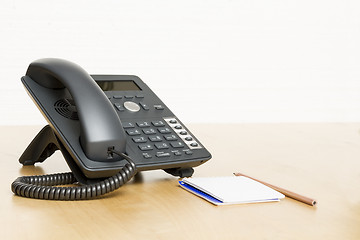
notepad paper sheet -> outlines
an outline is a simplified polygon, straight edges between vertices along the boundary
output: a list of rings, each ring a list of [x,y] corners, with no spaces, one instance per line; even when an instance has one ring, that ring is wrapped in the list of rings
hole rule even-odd
[[[180,182],[180,186],[189,191],[217,205],[246,203],[261,202],[278,201],[286,196],[258,182],[243,176],[227,176],[225,177],[203,177],[185,178]]]

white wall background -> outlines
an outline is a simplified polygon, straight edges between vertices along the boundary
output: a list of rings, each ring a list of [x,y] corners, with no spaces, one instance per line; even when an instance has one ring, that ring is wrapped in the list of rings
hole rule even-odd
[[[360,121],[360,1],[308,0],[295,1],[265,0],[227,1],[193,0],[173,1],[147,0],[135,1],[63,0],[59,1],[39,0],[0,0],[0,125],[15,124],[45,124],[43,118],[22,87],[20,80],[30,62],[43,57],[60,57],[76,62],[90,73],[134,74],[143,79],[184,122],[339,122]]]

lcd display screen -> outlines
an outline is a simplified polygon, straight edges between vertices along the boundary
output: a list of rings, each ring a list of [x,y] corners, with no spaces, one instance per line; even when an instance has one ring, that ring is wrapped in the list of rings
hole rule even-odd
[[[97,83],[103,91],[141,91],[141,89],[134,81],[128,80],[126,81],[97,81]]]

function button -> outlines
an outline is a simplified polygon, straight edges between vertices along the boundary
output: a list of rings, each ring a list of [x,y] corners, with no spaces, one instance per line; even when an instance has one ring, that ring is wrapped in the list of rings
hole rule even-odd
[[[149,136],[149,140],[152,142],[161,142],[162,141],[161,137],[156,135],[157,136]]]
[[[177,156],[181,156],[183,154],[181,152],[177,151],[173,153],[175,154],[173,155]]]
[[[132,97],[134,96],[128,95],[123,96],[127,99],[131,99],[135,97]]]
[[[142,102],[139,103],[142,108],[147,111],[148,109],[149,111],[149,109],[148,105]]]
[[[117,109],[119,111],[124,111],[125,110],[121,104],[119,103],[114,103],[114,105]]]
[[[136,143],[143,143],[147,142],[147,139],[146,138],[141,136],[142,137],[133,137],[132,140]]]
[[[170,153],[166,152],[160,152],[156,154],[156,157],[160,157],[158,158],[165,157],[169,157],[170,155]]]
[[[154,105],[154,108],[157,110],[162,110],[165,108],[161,105]]]
[[[142,130],[144,134],[149,135],[155,134],[156,132],[154,129],[150,128],[148,129],[144,129]]]
[[[126,101],[125,103],[124,101],[124,107],[128,110],[132,112],[136,112],[140,110],[140,108],[138,104],[134,102],[130,101]]]
[[[182,126],[181,125],[177,125],[173,128],[178,129],[182,129]]]
[[[198,145],[198,143],[194,142],[190,144],[190,146],[195,147],[199,146]]]
[[[178,122],[174,119],[171,119],[169,122],[173,124],[177,123]]]
[[[144,96],[140,94],[139,94],[134,97],[136,98],[144,98]]]
[[[165,126],[164,122],[160,120],[158,121],[152,121],[152,125],[156,127],[160,127]]]
[[[127,134],[131,136],[140,135],[141,134],[139,130],[135,129],[129,129],[131,130],[126,130]]]
[[[183,148],[184,146],[185,145],[181,142],[171,142],[170,145],[174,148]]]
[[[155,146],[157,149],[168,149],[169,147],[170,146],[166,143],[156,143]]]
[[[145,159],[147,159],[152,158],[152,154],[151,156],[150,154],[145,152],[145,153],[142,154]]]
[[[180,131],[179,133],[182,135],[187,135],[187,132],[185,131]]]
[[[188,137],[185,138],[186,141],[192,141],[193,139],[193,138],[188,136]]]
[[[171,130],[170,129],[166,127],[161,127],[163,128],[158,128],[158,131],[163,134],[170,133],[171,133]]]
[[[129,122],[122,122],[122,125],[124,129],[129,128],[134,128],[135,126],[133,123]]]
[[[136,125],[140,127],[140,128],[149,127],[150,125],[150,123],[146,121],[138,121],[140,122],[136,122]]]
[[[184,152],[186,153],[184,154],[188,155],[192,155],[194,153],[190,150],[188,150]]]
[[[119,95],[114,95],[113,98],[116,99],[122,99],[123,96]]]
[[[164,138],[168,141],[174,141],[178,139],[176,136],[177,135],[170,134],[172,135],[164,135]]]
[[[145,151],[151,150],[154,148],[149,144],[141,144],[138,146],[140,150]]]

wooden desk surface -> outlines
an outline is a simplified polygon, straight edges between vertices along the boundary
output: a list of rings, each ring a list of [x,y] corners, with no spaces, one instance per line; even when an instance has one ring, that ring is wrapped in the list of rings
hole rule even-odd
[[[62,172],[70,170],[59,152],[41,164],[23,167],[18,162],[18,158],[41,127],[1,127],[0,150],[1,155],[0,194],[1,204],[0,239],[360,239],[360,123],[352,124],[223,124],[193,124],[188,126],[214,156],[209,162],[195,169],[195,176],[226,176],[238,171],[313,198],[318,201],[317,207],[312,207],[288,198],[275,203],[261,203],[226,206],[215,206],[185,191],[178,186],[177,179],[161,171],[144,172],[136,179],[114,192],[96,200],[65,202],[28,199],[14,196],[9,188],[11,183],[17,176]]]

